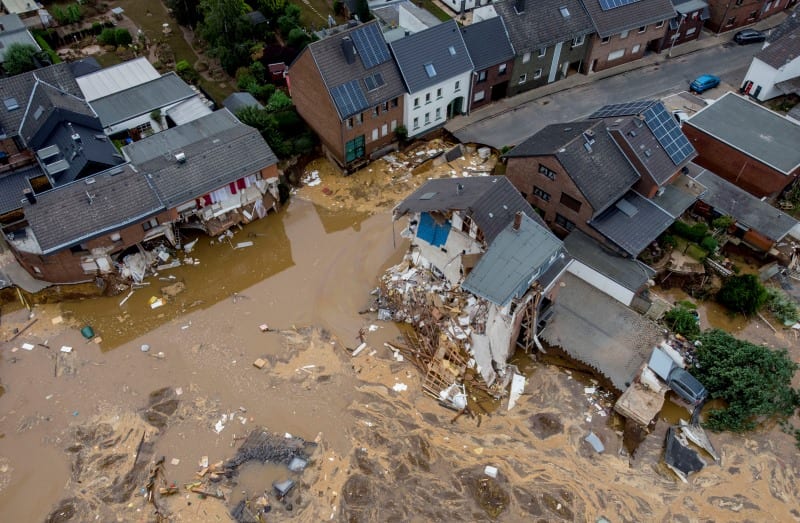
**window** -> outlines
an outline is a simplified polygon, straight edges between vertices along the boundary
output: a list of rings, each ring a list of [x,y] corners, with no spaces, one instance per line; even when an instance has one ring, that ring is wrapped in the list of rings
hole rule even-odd
[[[426,93],[425,98],[425,102],[426,104],[430,104],[431,102],[431,95],[430,93]]]
[[[736,0],[735,5],[737,6],[741,6],[743,4],[743,0]]]
[[[460,81],[456,81],[455,84],[454,89],[455,91],[459,91],[460,89]]]
[[[688,29],[687,29],[685,33],[686,37],[695,33],[697,29],[696,27],[692,27]]]
[[[581,202],[565,193],[562,193],[560,197],[560,204],[576,212],[579,212],[581,207]]]
[[[638,29],[638,33],[644,33],[646,31],[647,27],[648,26],[643,26]]]
[[[664,22],[663,20],[657,23],[656,22],[655,28],[662,28],[664,26]]]
[[[147,231],[153,228],[154,227],[158,226],[158,222],[157,218],[152,218],[146,222],[143,222],[142,225],[143,230]]]
[[[563,18],[568,18],[570,17],[570,13],[567,7],[565,6],[563,6],[559,8],[560,14],[561,14]]]
[[[531,53],[530,52],[526,52],[523,54],[522,63],[526,63],[530,61],[531,55]]]
[[[484,100],[485,96],[485,91],[481,90],[481,91],[476,92],[474,96],[473,101],[476,102]]]
[[[372,111],[372,118],[375,118],[379,116],[380,112],[379,108],[377,105]]]
[[[572,47],[578,47],[583,45],[585,41],[585,35],[580,35],[582,36],[575,37],[572,42]]]
[[[387,124],[383,124],[381,128],[381,136],[384,137],[388,134],[388,128]]]
[[[641,47],[641,45],[639,44],[637,44],[633,46],[632,50],[632,54],[634,54],[638,53]]]
[[[726,23],[726,26],[730,26],[735,24],[736,19],[735,15],[734,17],[729,18]]]
[[[398,107],[399,103],[399,97],[395,97],[391,102],[391,107],[394,108]]]
[[[437,99],[441,99],[442,97],[442,88],[438,88],[436,92],[436,95]]]
[[[425,113],[425,119],[424,121],[425,125],[429,125],[430,123],[430,113]]]
[[[601,38],[601,44],[606,44],[610,41],[610,37],[605,37]]]
[[[395,130],[397,126],[397,122],[396,120],[392,120],[391,123],[391,130],[393,131]]]
[[[545,48],[540,48],[538,52],[538,57],[543,57],[546,55],[547,49]]]
[[[449,53],[451,56],[455,56],[456,55],[456,51],[454,47],[455,46],[449,46],[448,49]]]
[[[541,78],[542,74],[542,69],[540,68],[535,71],[533,76],[535,80]]]
[[[420,104],[420,101],[418,97],[417,96],[414,100],[414,109],[419,108]]]
[[[539,164],[538,168],[538,172],[545,175],[547,177],[552,180],[555,180],[556,174],[555,172],[549,169],[545,166],[541,164]]]
[[[544,201],[550,201],[551,197],[551,195],[540,188],[534,185],[533,190],[533,194]]]
[[[379,136],[379,132],[377,128],[376,128],[372,130],[372,141],[374,141],[378,140]]]
[[[363,113],[359,113],[359,114],[355,116],[355,120],[357,125],[359,125],[363,123]]]
[[[555,219],[555,223],[567,231],[572,231],[575,227],[574,222],[570,221],[560,214],[556,213]]]
[[[425,70],[428,77],[431,78],[435,77],[437,73],[436,72],[434,65],[431,63],[429,63],[424,65]]]
[[[620,49],[609,53],[608,57],[608,61],[611,61],[616,60],[624,56],[625,52],[625,49]]]
[[[389,102],[387,101],[388,102],[384,102],[381,104],[381,108],[383,112],[388,112],[389,108]]]
[[[518,84],[524,84],[527,80],[527,74],[523,74],[519,76]]]
[[[435,112],[435,116],[436,120],[442,119],[441,118],[441,108],[436,108]]]
[[[487,78],[487,71],[483,70],[485,71],[480,71],[478,74],[477,83],[485,82]]]
[[[756,11],[752,11],[748,16],[748,20],[752,20],[756,18],[758,14],[758,13],[757,9]]]
[[[628,37],[630,31],[626,30],[620,33],[620,39],[624,39]]]
[[[353,118],[348,118],[346,121],[346,125],[347,129],[352,129],[354,124],[354,122]]]
[[[498,68],[498,73],[499,75],[503,75],[506,74],[507,70],[507,64],[500,64]]]
[[[419,119],[420,118],[416,117],[413,120],[413,129],[418,129],[419,127]]]

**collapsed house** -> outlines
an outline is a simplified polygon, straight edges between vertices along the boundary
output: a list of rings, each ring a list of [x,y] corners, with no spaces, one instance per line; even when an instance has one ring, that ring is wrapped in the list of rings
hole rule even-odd
[[[468,366],[474,368],[486,385],[504,387],[514,377],[506,363],[517,347],[529,352],[538,345],[537,331],[546,319],[558,288],[557,284],[569,260],[561,242],[555,237],[504,176],[430,180],[394,209],[394,219],[409,216],[409,226],[402,234],[412,240],[409,251],[403,262],[391,269],[383,279],[384,293],[395,320],[411,323],[420,334],[417,340],[427,345],[428,362],[425,391],[436,396],[458,381]]]

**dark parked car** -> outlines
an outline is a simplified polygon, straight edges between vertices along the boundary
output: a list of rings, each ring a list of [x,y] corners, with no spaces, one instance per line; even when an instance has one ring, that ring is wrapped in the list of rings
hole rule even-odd
[[[713,75],[702,75],[693,81],[690,85],[690,90],[695,93],[700,94],[712,88],[717,87],[720,83],[720,78]]]
[[[667,382],[671,389],[686,402],[693,406],[696,406],[703,402],[707,395],[707,391],[703,385],[687,371],[680,367],[675,367],[670,371]]]
[[[734,35],[733,39],[736,43],[740,45],[744,45],[753,43],[764,42],[766,38],[766,34],[760,31],[752,29],[745,29],[738,32]]]

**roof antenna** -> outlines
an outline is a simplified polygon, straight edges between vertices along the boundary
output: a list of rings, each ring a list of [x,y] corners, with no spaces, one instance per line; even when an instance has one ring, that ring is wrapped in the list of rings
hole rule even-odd
[[[85,193],[88,199],[89,204],[90,206],[93,202],[93,200],[96,196],[89,193],[88,189]]]

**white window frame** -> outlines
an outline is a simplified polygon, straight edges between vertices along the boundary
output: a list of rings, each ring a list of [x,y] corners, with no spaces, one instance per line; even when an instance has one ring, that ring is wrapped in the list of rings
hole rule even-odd
[[[520,85],[526,83],[527,79],[527,73],[524,73],[519,76],[518,84]]]
[[[529,62],[531,57],[531,53],[529,52],[525,52],[523,55],[522,62],[523,64]]]
[[[543,71],[541,67],[534,72],[533,77],[534,79],[538,79],[542,77]]]

